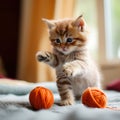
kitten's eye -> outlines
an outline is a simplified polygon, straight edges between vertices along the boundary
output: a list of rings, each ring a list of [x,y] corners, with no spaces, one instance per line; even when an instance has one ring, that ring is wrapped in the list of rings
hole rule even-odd
[[[67,41],[66,42],[70,43],[74,40],[71,38],[67,38]]]
[[[60,39],[56,39],[55,41],[58,45],[59,44],[61,43]]]

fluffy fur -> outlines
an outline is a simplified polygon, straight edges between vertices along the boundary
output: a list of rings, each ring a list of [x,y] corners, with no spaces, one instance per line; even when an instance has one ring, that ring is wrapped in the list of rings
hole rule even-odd
[[[80,16],[76,19],[69,19],[55,20],[51,20],[43,19],[46,24],[48,25],[50,37],[50,40],[53,47],[53,53],[41,51],[38,51],[36,55],[38,61],[46,63],[51,66],[55,68],[56,72],[58,90],[61,97],[61,100],[60,105],[70,105],[74,104],[74,99],[80,99],[80,97],[83,91],[88,87],[100,87],[100,75],[98,70],[95,64],[89,55],[87,47],[86,47],[88,39],[88,32],[86,23],[82,16]]]

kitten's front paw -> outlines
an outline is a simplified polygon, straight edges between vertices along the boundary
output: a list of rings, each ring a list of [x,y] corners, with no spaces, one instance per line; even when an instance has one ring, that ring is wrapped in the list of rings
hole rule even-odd
[[[71,66],[66,64],[66,65],[63,66],[63,73],[68,77],[72,77],[73,75],[72,67]]]
[[[50,60],[50,54],[48,52],[40,51],[36,53],[36,57],[38,61],[43,62],[49,62]]]

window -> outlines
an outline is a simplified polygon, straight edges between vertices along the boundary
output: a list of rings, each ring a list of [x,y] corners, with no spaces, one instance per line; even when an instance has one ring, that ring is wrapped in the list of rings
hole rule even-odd
[[[108,20],[110,20],[109,22],[111,23],[109,23],[111,26],[111,34],[108,35],[111,37],[111,38],[109,42],[110,42],[110,48],[108,49],[108,53],[110,50],[111,55],[110,53],[108,57],[110,59],[116,58],[120,58],[120,32],[119,34],[120,30],[120,5],[119,7],[120,3],[120,0],[106,0],[105,5],[108,6],[108,11],[107,13],[111,15],[108,17]]]
[[[74,11],[74,15],[75,17],[81,14],[81,12],[84,16],[90,28],[91,35],[90,33],[89,47],[92,55],[98,60],[102,63],[106,61],[106,62],[116,60],[120,58],[120,37],[119,33],[120,29],[120,9],[119,4],[120,6],[120,0],[76,0],[75,8]]]
[[[85,20],[87,23],[88,24],[90,33],[88,46],[92,55],[93,55],[96,60],[98,57],[98,32],[97,19],[96,4],[96,0],[76,0],[75,4],[74,15],[76,17],[82,14],[84,15],[82,16],[86,19]]]

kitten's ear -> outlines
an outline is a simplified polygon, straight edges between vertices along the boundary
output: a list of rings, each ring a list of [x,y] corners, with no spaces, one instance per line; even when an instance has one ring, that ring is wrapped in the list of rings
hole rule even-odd
[[[73,23],[73,26],[78,27],[80,30],[81,31],[83,32],[85,27],[85,23],[86,25],[84,18],[83,20],[83,15],[79,16]]]
[[[43,21],[47,24],[49,29],[51,29],[56,25],[50,20],[42,18],[42,22]]]

